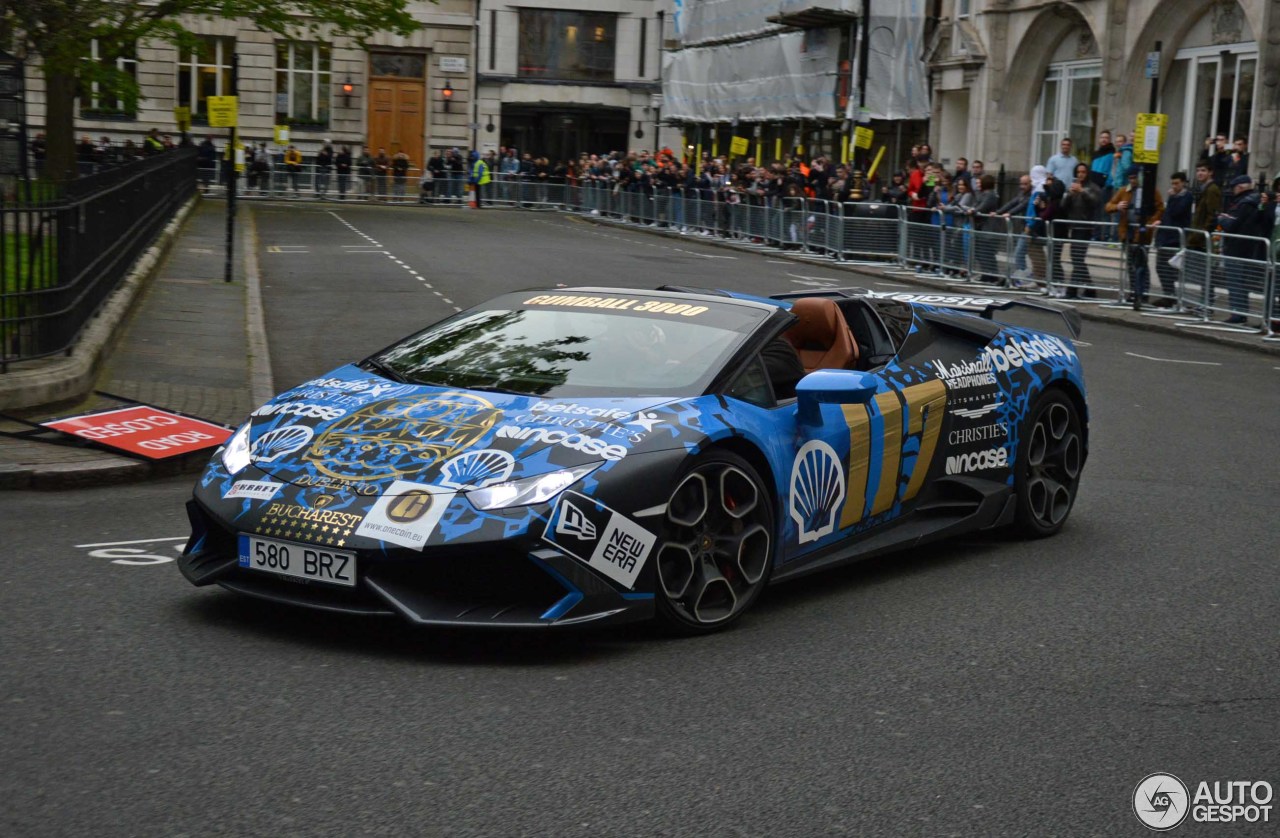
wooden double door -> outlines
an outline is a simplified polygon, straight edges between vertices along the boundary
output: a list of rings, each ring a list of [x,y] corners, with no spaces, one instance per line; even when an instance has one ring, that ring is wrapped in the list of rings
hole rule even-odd
[[[425,163],[424,143],[426,112],[425,81],[421,79],[387,78],[372,78],[370,84],[368,123],[368,135],[371,154],[376,156],[379,148],[385,148],[388,155],[394,157],[400,150],[407,154],[413,167],[421,169]]]

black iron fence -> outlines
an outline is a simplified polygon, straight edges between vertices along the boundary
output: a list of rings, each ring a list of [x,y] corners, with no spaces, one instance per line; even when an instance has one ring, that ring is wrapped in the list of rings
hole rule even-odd
[[[194,194],[196,183],[196,156],[194,150],[178,150],[128,166],[105,171],[73,181],[52,201],[0,203],[0,372],[7,372],[11,363],[69,352],[86,324],[185,201]]]

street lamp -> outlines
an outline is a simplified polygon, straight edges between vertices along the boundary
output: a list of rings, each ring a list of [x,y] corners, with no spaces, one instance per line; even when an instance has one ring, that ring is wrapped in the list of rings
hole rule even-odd
[[[354,91],[354,84],[348,74],[341,86],[341,91],[344,97],[344,107],[350,107],[350,98]]]
[[[443,106],[445,113],[449,112],[449,105],[452,100],[454,92],[449,80],[446,80],[444,86],[441,91],[441,95],[443,100]]]

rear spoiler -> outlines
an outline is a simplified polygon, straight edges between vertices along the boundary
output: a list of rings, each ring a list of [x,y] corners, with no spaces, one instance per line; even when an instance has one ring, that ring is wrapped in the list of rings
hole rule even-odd
[[[988,320],[995,320],[995,311],[1011,311],[1020,308],[1060,316],[1071,338],[1078,339],[1082,330],[1082,318],[1074,307],[1038,300],[1000,298],[925,292],[885,292],[856,287],[795,292],[772,295],[772,299],[791,300],[806,297],[881,299],[962,311],[977,315]]]

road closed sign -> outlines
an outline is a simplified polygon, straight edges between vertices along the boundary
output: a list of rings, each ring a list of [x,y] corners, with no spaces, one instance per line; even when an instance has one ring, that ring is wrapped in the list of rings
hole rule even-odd
[[[137,406],[44,422],[42,426],[65,433],[134,455],[157,460],[178,456],[220,445],[232,435],[232,430],[223,426],[148,406]]]

